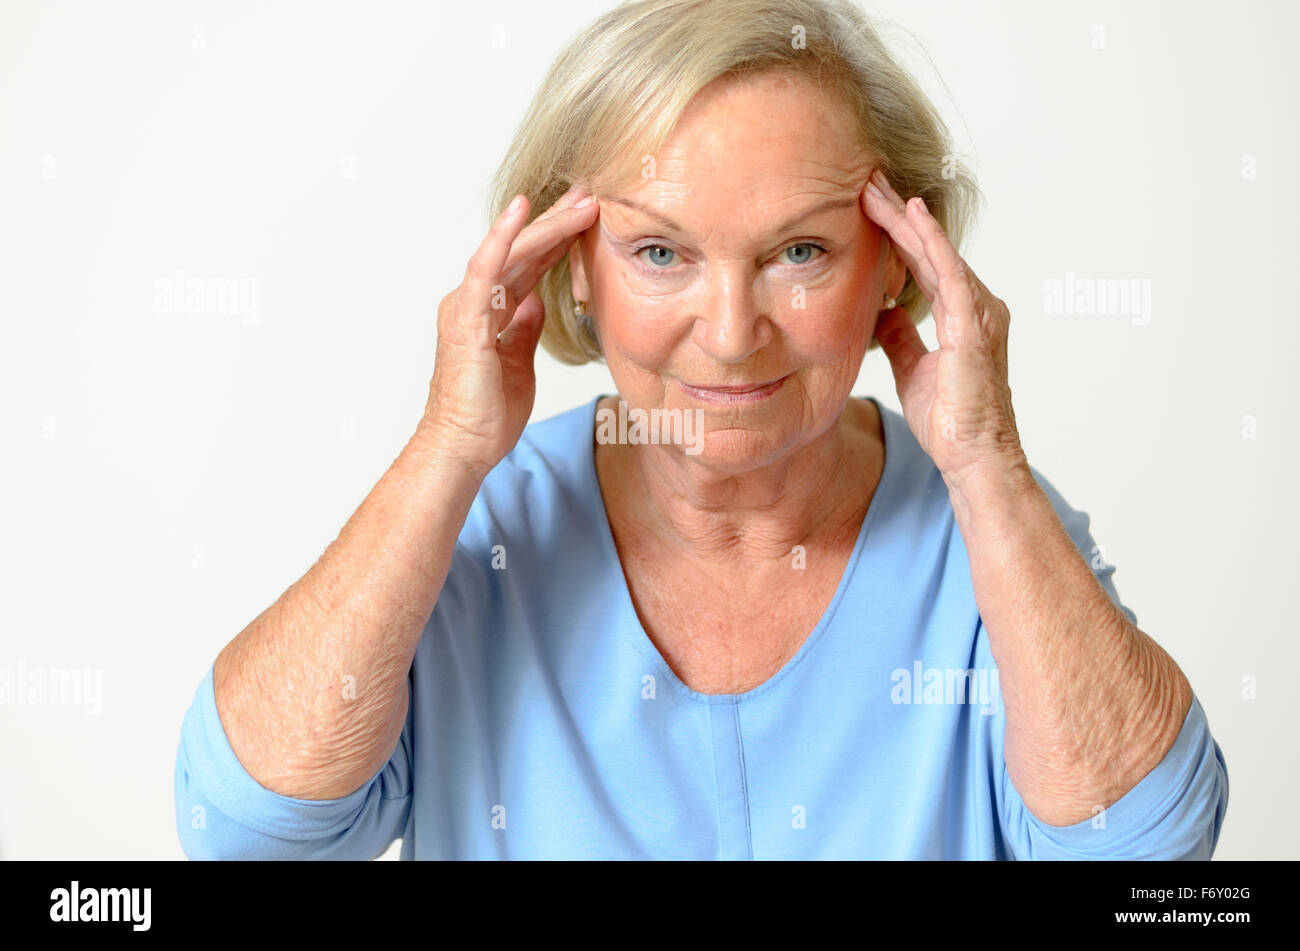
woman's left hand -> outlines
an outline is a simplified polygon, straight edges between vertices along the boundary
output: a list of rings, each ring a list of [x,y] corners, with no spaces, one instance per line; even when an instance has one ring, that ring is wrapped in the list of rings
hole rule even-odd
[[[905,309],[898,307],[880,313],[874,335],[890,360],[905,420],[951,489],[984,473],[1027,466],[1014,417],[1007,369],[1008,306],[985,286],[953,248],[943,230],[918,196],[905,204],[878,169],[873,171],[861,195],[866,216],[883,228],[931,305],[936,322],[939,350],[929,351]]]

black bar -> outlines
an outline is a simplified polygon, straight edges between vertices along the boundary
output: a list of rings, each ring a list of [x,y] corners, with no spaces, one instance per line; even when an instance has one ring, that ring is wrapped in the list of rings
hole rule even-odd
[[[408,934],[435,942],[463,931],[490,939],[509,929],[548,942],[597,932],[607,940],[699,937],[700,926],[731,936],[778,927],[805,931],[809,943],[831,937],[828,927],[869,942],[885,931],[923,944],[936,937],[979,942],[1014,934],[1066,937],[1134,932],[1182,941],[1194,932],[1227,941],[1256,929],[1287,925],[1280,908],[1294,875],[1294,864],[1281,862],[1143,863],[971,863],[949,862],[670,863],[594,862],[439,863],[71,862],[0,862],[0,913],[6,938],[26,933],[75,932],[77,938],[145,940],[149,937],[256,940],[270,936],[339,940],[350,934],[400,944]],[[82,911],[119,904],[117,921],[53,921],[51,914],[67,916],[75,881]],[[149,893],[148,929],[142,927],[145,888]],[[1154,914],[1151,921],[1118,920],[1134,914]],[[100,889],[140,889],[105,895]]]

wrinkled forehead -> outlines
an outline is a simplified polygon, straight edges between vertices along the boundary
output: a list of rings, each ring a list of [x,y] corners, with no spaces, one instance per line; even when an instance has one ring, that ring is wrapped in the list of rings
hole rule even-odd
[[[868,164],[830,164],[810,157],[781,162],[758,160],[737,166],[717,163],[712,156],[703,161],[680,160],[661,163],[663,174],[599,196],[602,224],[608,224],[616,236],[651,230],[689,243],[726,242],[745,239],[777,240],[803,225],[842,230],[855,228],[860,215],[859,194],[871,169]]]
[[[788,95],[773,102],[756,86],[750,95],[717,100],[707,109],[688,111],[659,149],[639,155],[629,149],[620,165],[625,174],[597,195],[603,215],[609,214],[616,224],[676,223],[689,236],[739,226],[748,233],[777,229],[796,215],[841,200],[840,208],[851,212],[876,160],[842,115],[823,97],[795,99]]]

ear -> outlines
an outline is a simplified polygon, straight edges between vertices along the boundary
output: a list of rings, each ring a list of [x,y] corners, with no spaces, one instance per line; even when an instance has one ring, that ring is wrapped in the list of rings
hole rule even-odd
[[[571,289],[575,300],[591,302],[590,285],[586,273],[584,254],[581,235],[571,246],[568,255],[571,280]]]
[[[906,264],[897,250],[892,240],[886,233],[884,237],[885,253],[885,263],[882,283],[886,294],[896,299],[899,297],[906,282],[908,273]]]

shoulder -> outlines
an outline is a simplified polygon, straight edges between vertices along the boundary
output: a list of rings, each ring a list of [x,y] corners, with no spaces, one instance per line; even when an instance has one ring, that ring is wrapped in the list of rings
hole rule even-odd
[[[591,464],[595,399],[585,404],[529,424],[514,449],[486,476],[460,531],[437,609],[451,617],[467,617],[500,604],[506,586],[525,591],[555,566],[555,552],[564,551],[576,560],[579,553],[592,551],[596,523],[591,514],[591,499],[598,486],[585,470]]]
[[[461,540],[466,545],[527,531],[538,532],[579,515],[585,509],[595,476],[591,472],[595,398],[586,403],[528,424],[515,448],[485,477],[471,510]]]
[[[597,398],[543,419],[528,424],[515,447],[488,475],[482,487],[490,493],[497,493],[504,487],[514,488],[539,482],[556,486],[581,481],[592,453],[590,445],[594,437],[594,415]]]
[[[1030,466],[1031,474],[1048,499],[1074,545],[1106,592],[1121,609],[1132,623],[1137,624],[1136,615],[1132,608],[1120,600],[1113,577],[1117,567],[1109,559],[1096,539],[1091,517],[1087,511],[1070,503],[1052,482],[1035,467]]]
[[[886,445],[886,472],[893,483],[891,494],[892,507],[909,507],[923,509],[932,521],[952,522],[954,518],[946,484],[934,463],[921,447],[901,413],[874,400],[878,408]],[[1086,511],[1072,507],[1057,486],[1032,464],[1029,470],[1072,537],[1081,548],[1088,537],[1089,517]]]
[[[1085,542],[1089,540],[1090,517],[1086,511],[1073,507],[1054,483],[1050,480],[1037,468],[1031,465],[1030,470],[1036,482],[1051,503],[1057,515],[1077,545],[1082,548]]]
[[[885,405],[875,398],[867,398],[866,402],[875,404],[878,410],[885,447],[885,462],[880,485],[877,490],[880,504],[872,503],[872,508],[881,508],[876,520],[896,524],[901,531],[947,532],[952,529],[953,515],[946,484],[932,460],[919,444],[901,412]]]

